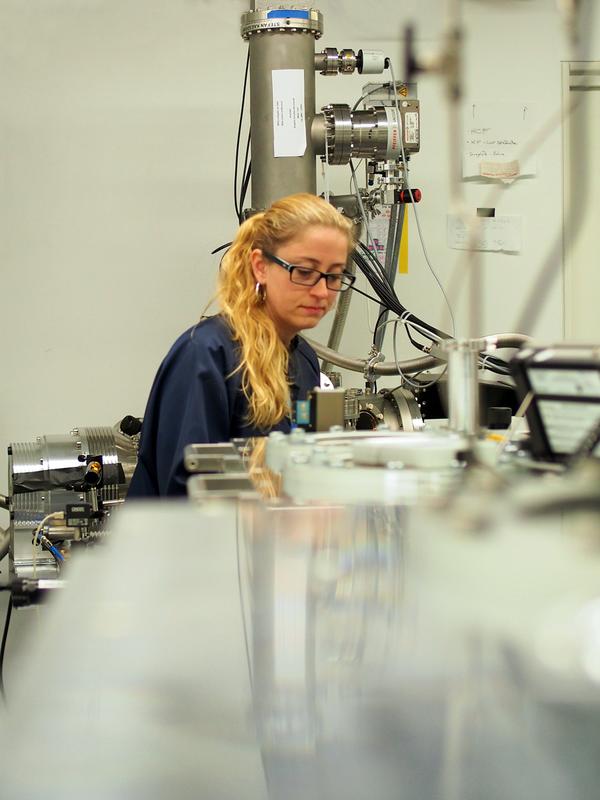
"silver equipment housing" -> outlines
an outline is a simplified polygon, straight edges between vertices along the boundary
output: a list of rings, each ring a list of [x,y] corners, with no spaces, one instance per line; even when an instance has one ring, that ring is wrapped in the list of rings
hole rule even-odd
[[[74,428],[66,435],[49,435],[37,437],[35,441],[12,443],[8,449],[8,478],[10,505],[9,548],[10,573],[16,577],[31,577],[33,570],[33,534],[40,524],[49,514],[64,511],[69,504],[87,504],[98,509],[98,514],[89,526],[77,527],[66,525],[64,520],[43,529],[52,541],[90,541],[100,536],[111,509],[123,502],[137,459],[137,444],[139,435],[126,435],[117,424],[115,427],[96,427]],[[99,458],[102,464],[103,482],[97,487],[79,488],[84,478],[89,455]],[[54,577],[57,571],[54,558],[38,546],[36,554],[36,574],[40,577]]]

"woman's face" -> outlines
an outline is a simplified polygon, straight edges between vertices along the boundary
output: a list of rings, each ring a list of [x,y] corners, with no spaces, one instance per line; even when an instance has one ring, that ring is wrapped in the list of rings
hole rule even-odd
[[[287,344],[300,330],[314,328],[335,302],[338,292],[328,289],[323,278],[315,286],[304,286],[292,282],[288,271],[283,267],[269,260],[260,249],[252,250],[251,259],[255,279],[263,285],[266,296],[265,308],[272,319],[282,340]],[[324,273],[343,272],[348,256],[348,240],[341,231],[325,226],[315,225],[307,228],[300,234],[279,246],[271,254],[293,265],[314,269]]]

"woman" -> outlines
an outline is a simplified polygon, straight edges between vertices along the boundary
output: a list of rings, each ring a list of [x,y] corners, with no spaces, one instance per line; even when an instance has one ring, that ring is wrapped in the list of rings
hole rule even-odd
[[[290,431],[295,400],[305,399],[307,392],[319,385],[320,376],[316,353],[297,333],[315,326],[333,305],[338,292],[350,288],[355,278],[343,271],[353,244],[352,224],[323,199],[307,194],[297,194],[277,201],[266,211],[255,215],[242,224],[232,245],[223,260],[218,287],[219,314],[205,319],[179,337],[161,365],[153,385],[144,418],[137,466],[129,490],[129,498],[185,494],[187,477],[183,462],[184,447],[189,444],[227,441],[232,438],[263,435],[272,430]]]

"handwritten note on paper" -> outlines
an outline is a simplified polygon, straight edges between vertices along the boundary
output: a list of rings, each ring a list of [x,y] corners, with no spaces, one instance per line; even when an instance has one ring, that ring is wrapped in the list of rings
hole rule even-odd
[[[447,214],[447,243],[450,248],[464,250],[471,249],[484,251],[519,253],[522,247],[522,218],[517,216],[501,216],[488,218],[473,216],[465,219],[457,215]]]
[[[510,182],[521,176],[531,176],[537,173],[535,156],[524,153],[524,145],[530,140],[532,127],[532,111],[529,105],[515,103],[476,103],[467,110],[463,151],[463,177],[480,177]]]
[[[287,157],[304,155],[307,143],[304,103],[304,70],[300,69],[272,70],[274,157]]]

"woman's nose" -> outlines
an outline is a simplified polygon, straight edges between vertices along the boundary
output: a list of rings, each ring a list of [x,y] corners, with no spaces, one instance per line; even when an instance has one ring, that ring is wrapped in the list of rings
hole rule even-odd
[[[329,298],[329,291],[325,279],[321,278],[315,285],[311,287],[311,294],[320,297],[325,298]]]

